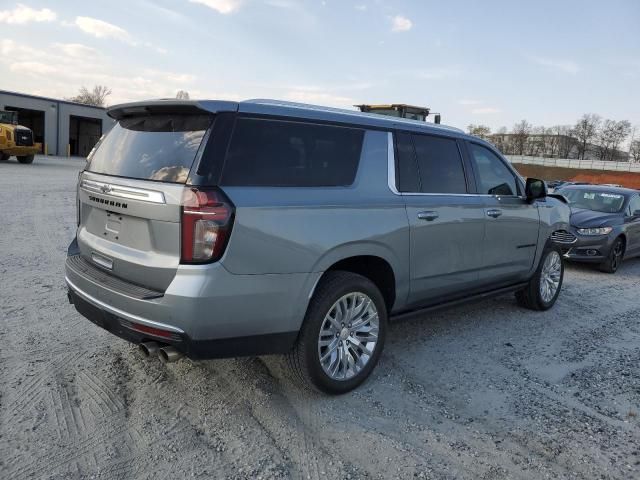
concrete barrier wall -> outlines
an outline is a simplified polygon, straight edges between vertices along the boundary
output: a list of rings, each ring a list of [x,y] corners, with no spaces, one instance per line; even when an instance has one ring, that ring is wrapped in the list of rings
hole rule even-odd
[[[619,171],[603,170],[583,169],[553,166],[537,164],[526,164],[513,162],[513,166],[517,169],[520,174],[526,177],[540,178],[548,181],[553,180],[562,180],[588,182],[594,184],[617,184],[629,188],[640,189],[640,172],[630,171]]]
[[[640,163],[624,162],[599,161],[595,160],[563,159],[535,157],[515,155],[506,155],[506,158],[514,164],[525,164],[567,168],[571,169],[621,171],[630,172],[636,172],[640,173]]]

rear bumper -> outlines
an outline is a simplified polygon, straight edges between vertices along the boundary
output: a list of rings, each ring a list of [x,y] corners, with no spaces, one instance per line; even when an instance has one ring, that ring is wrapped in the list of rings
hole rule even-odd
[[[297,332],[290,332],[221,339],[201,340],[192,340],[186,333],[175,334],[169,339],[152,335],[134,330],[126,320],[88,301],[77,291],[69,286],[68,295],[69,300],[80,314],[98,326],[123,339],[136,344],[146,341],[155,341],[162,344],[171,345],[188,357],[196,360],[201,359],[222,358],[286,353],[292,348],[297,336]]]
[[[136,298],[120,288],[116,289],[71,267],[68,258],[65,273],[70,300],[81,314],[96,324],[120,337],[132,342],[151,340],[173,345],[190,358],[215,358],[288,352],[293,345],[303,318],[311,291],[319,274],[257,275],[233,275],[219,264],[200,266],[181,266],[169,287],[161,297],[149,299]],[[163,336],[154,335],[153,329],[162,330]],[[132,284],[132,292],[137,288]]]

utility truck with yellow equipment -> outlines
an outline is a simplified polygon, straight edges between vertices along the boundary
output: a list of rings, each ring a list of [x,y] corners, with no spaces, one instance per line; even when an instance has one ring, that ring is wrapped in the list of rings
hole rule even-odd
[[[16,156],[19,162],[25,164],[29,164],[33,162],[35,154],[42,152],[42,143],[34,143],[34,135],[32,130],[24,126],[18,125],[17,112],[11,111],[0,111],[0,160],[7,160],[12,156]]]

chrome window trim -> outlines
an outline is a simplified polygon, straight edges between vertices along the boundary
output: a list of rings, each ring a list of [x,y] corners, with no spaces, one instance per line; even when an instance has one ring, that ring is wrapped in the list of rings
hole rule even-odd
[[[109,305],[97,299],[79,288],[65,275],[65,280],[67,284],[72,290],[86,301],[99,308],[101,308],[116,316],[134,323],[140,323],[148,326],[181,334],[185,333],[180,328],[151,320],[132,314],[126,312],[115,307]]]
[[[151,203],[162,204],[166,203],[163,192],[158,191],[109,183],[86,179],[82,179],[81,184],[81,189],[88,192],[115,197],[143,201]]]
[[[388,146],[387,150],[388,156],[388,186],[391,192],[399,196],[426,196],[449,197],[453,196],[458,197],[474,197],[505,198],[521,198],[516,196],[502,196],[485,194],[455,193],[433,193],[411,192],[398,192],[396,184],[396,172],[395,167],[396,167],[394,147],[393,136],[393,132],[387,132]]]

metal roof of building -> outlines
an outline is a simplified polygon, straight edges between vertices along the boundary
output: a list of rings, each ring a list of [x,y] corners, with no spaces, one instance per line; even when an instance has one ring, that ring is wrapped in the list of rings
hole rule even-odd
[[[48,101],[51,102],[67,104],[79,106],[89,108],[101,110],[103,111],[107,109],[106,107],[102,107],[75,102],[67,100],[63,100],[54,98],[35,95],[5,90],[0,90],[0,94],[10,95],[25,98]]]

